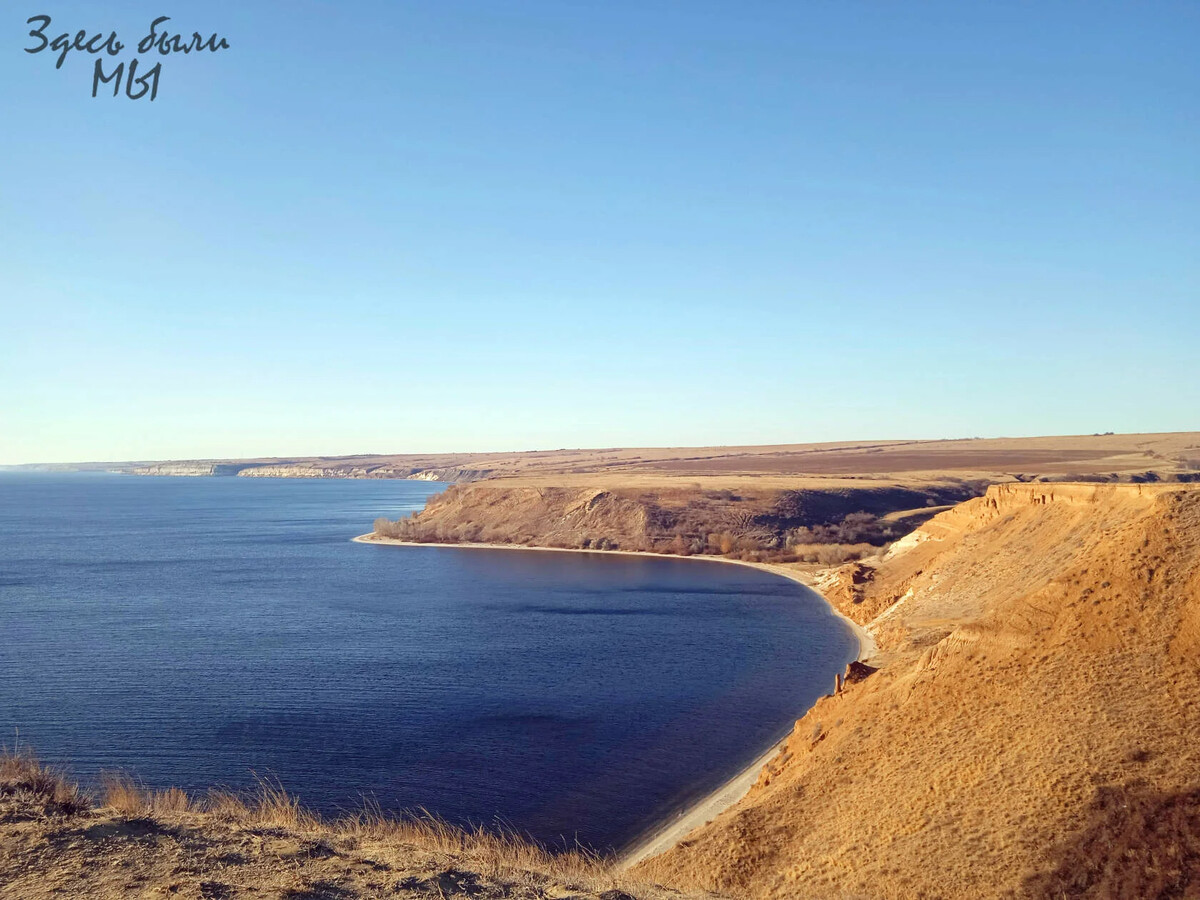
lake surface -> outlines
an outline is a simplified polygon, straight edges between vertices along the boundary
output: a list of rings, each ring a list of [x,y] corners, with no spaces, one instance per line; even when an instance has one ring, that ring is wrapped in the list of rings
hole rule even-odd
[[[605,555],[377,546],[352,543],[378,516],[399,517],[444,486],[419,482],[0,474],[0,743],[15,737],[87,781],[106,769],[125,769],[150,786],[202,790],[217,783],[241,789],[268,772],[309,806],[327,813],[360,808],[365,795],[390,810],[425,808],[455,821],[507,825],[549,844],[579,841],[602,850],[622,846],[672,810],[715,787],[789,730],[798,715],[832,687],[833,677],[855,655],[855,639],[816,596],[787,580],[748,568],[698,561]]]

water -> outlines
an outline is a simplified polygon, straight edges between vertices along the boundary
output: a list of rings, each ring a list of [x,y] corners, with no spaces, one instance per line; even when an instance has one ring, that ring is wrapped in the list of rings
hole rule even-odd
[[[21,474],[0,476],[0,741],[11,744],[13,735],[86,780],[107,769],[124,769],[152,787],[245,787],[269,772],[307,805],[327,813],[356,809],[369,796],[391,811],[424,807],[457,822],[503,823],[547,843],[580,842],[601,849],[619,847],[687,801],[713,788],[781,736],[854,655],[854,639],[817,597],[785,579],[750,569],[710,562],[606,555],[373,546],[350,542],[380,515],[394,517],[417,508],[442,485],[400,481],[338,481]]]

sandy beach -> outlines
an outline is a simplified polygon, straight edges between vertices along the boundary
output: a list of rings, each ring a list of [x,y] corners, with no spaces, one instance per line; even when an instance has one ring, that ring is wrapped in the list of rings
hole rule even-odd
[[[706,824],[742,799],[752,787],[764,765],[777,754],[785,738],[781,738],[716,789],[675,814],[635,840],[620,856],[619,865],[627,868],[670,848],[693,830]],[[619,555],[691,560],[740,565],[765,571],[788,579],[804,587],[825,602],[833,614],[847,624],[859,644],[856,660],[866,662],[878,653],[874,637],[862,626],[847,617],[823,597],[800,573],[778,564],[759,563],[713,556],[675,556],[639,551],[600,551],[490,543],[452,543],[418,542],[382,537],[369,533],[353,538],[355,542],[382,545],[568,553],[590,553],[596,555]],[[800,719],[807,710],[797,710],[795,718]]]

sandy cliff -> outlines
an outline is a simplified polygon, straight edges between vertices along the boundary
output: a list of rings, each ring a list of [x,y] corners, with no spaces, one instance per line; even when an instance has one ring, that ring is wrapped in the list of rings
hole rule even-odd
[[[825,584],[840,609],[871,628],[881,646],[880,670],[848,685],[842,694],[822,700],[797,724],[784,752],[766,767],[747,799],[639,870],[647,876],[754,897],[1200,897],[1200,489],[1165,485],[1009,484],[937,516],[904,540],[878,566],[849,565]]]
[[[241,467],[237,464],[232,464],[204,461],[190,462],[189,461],[156,463],[134,466],[128,471],[132,474],[152,476],[168,476],[175,477],[188,476],[192,477],[231,476],[238,474]]]
[[[117,470],[130,474],[148,476],[206,476],[287,478],[390,479],[401,479],[448,482],[470,482],[488,477],[492,473],[487,469],[459,466],[396,465],[383,463],[344,462],[327,460],[284,462],[237,462],[187,461],[140,464]]]
[[[428,467],[382,464],[341,464],[321,462],[258,464],[242,467],[235,473],[241,477],[372,479],[401,479],[446,482],[469,482],[488,477],[491,470],[460,466],[442,466]]]

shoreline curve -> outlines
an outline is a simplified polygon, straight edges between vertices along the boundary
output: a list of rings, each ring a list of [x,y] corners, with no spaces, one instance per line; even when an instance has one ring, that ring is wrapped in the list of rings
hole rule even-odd
[[[765,764],[779,752],[786,739],[786,734],[718,787],[639,836],[618,857],[618,864],[625,869],[669,849],[693,830],[708,823],[746,796]],[[476,542],[449,543],[407,541],[368,533],[352,538],[353,542],[384,546],[434,547],[456,549],[474,549],[619,555],[703,561],[739,565],[774,574],[798,584],[820,598],[835,617],[844,623],[858,643],[857,661],[865,662],[879,654],[876,642],[868,630],[844,614],[799,573],[774,564],[705,556],[680,556],[628,550],[590,550]],[[799,711],[797,720],[808,711]]]

